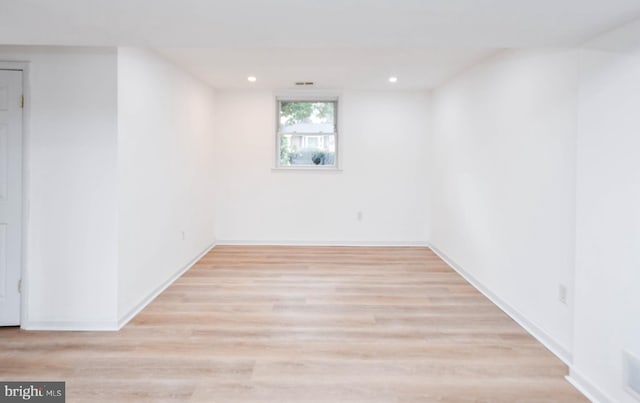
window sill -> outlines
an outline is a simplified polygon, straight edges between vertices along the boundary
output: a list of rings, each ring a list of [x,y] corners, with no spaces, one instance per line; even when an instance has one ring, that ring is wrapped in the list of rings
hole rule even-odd
[[[280,173],[286,172],[297,173],[317,173],[334,174],[341,173],[342,169],[335,167],[320,168],[318,167],[306,167],[273,167],[270,171]]]

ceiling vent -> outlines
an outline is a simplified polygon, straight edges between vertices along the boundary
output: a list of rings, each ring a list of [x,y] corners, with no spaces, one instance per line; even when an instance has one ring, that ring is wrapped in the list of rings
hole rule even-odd
[[[313,86],[314,84],[314,82],[305,82],[299,81],[301,82],[295,82],[295,85],[298,86]]]

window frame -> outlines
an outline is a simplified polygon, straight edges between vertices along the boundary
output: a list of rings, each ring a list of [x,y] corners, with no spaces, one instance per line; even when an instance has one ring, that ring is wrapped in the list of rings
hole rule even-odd
[[[275,95],[275,148],[273,170],[278,171],[341,171],[340,166],[340,95],[299,94],[293,95]],[[330,102],[334,103],[334,133],[280,133],[281,124],[280,120],[281,102]],[[303,135],[304,137],[313,136],[323,136],[330,135],[334,136],[335,148],[334,165],[297,165],[289,166],[281,165],[280,158],[280,143],[281,135]]]

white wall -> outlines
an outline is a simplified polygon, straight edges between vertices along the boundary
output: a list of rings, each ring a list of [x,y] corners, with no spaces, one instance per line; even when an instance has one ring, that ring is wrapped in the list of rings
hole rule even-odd
[[[216,236],[219,242],[263,243],[354,244],[412,244],[426,241],[426,183],[421,179],[426,169],[426,148],[427,118],[423,113],[427,108],[427,95],[423,93],[373,92],[344,92],[340,99],[340,144],[341,172],[290,172],[274,171],[275,147],[275,102],[273,93],[264,91],[218,91],[217,96],[217,134],[216,171],[222,173],[217,180]],[[357,219],[358,210],[362,212],[362,221]]]
[[[581,52],[581,62],[577,167],[577,244],[574,346],[574,359],[571,376],[602,401],[637,402],[623,388],[622,365],[622,351],[627,350],[640,357],[640,115],[638,111],[640,101],[640,21],[597,39]]]
[[[12,47],[0,46],[0,61],[30,61],[28,80],[30,88],[26,101],[27,120],[25,146],[27,170],[24,176],[29,202],[25,264],[27,276],[24,280],[27,294],[24,328],[79,328],[108,327],[116,321],[117,216],[116,161],[116,49]]]
[[[562,305],[558,299],[558,284],[565,284],[572,300],[575,226],[574,210],[575,194],[575,118],[577,83],[576,52],[562,50],[507,51],[470,69],[439,88],[433,94],[433,130],[431,142],[431,244],[473,279],[566,360],[570,359],[572,336],[572,305]]]
[[[210,88],[150,52],[135,49],[40,47],[4,47],[0,48],[0,61],[29,61],[25,149],[27,158],[25,175],[26,193],[29,197],[29,213],[26,228],[28,234],[25,260],[26,312],[23,327],[34,329],[111,329],[134,313],[152,294],[213,243],[213,129],[214,97]]]
[[[213,90],[150,51],[130,48],[118,48],[118,199],[119,291],[118,315],[121,321],[125,320],[145,303],[152,294],[164,285],[214,242],[213,225],[214,203],[213,199],[214,103]]]

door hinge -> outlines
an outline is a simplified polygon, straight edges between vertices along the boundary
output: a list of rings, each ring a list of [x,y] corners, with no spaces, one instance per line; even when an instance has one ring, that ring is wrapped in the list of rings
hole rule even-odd
[[[18,286],[17,287],[18,289],[18,293],[21,293],[22,291],[22,281],[21,278],[18,282]]]
[[[20,107],[23,108],[24,108],[24,95],[21,95],[20,103]]]

